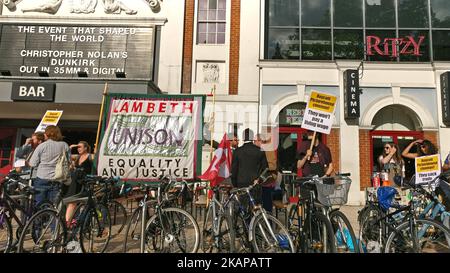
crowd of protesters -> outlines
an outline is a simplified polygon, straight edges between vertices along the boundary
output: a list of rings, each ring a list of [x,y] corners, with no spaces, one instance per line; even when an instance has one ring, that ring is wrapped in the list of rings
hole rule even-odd
[[[81,141],[77,144],[69,145],[64,141],[59,126],[48,126],[43,133],[39,132],[33,133],[31,137],[26,139],[25,144],[17,150],[17,155],[18,161],[24,161],[24,166],[16,167],[14,171],[21,172],[30,171],[33,179],[33,185],[36,190],[36,194],[34,198],[37,206],[46,200],[56,204],[58,195],[62,194],[61,196],[68,197],[80,193],[82,189],[81,178],[92,172],[93,164],[93,157],[89,144],[85,141]],[[63,156],[67,157],[67,162],[70,162],[70,176],[69,183],[55,179],[55,172],[58,161]],[[66,220],[70,219],[77,204],[68,204],[66,214]],[[72,153],[73,148],[77,148],[77,153]]]

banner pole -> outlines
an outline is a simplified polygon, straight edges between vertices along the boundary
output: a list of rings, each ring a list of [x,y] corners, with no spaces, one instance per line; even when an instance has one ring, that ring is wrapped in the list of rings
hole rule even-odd
[[[102,118],[103,115],[105,98],[107,93],[108,87],[108,82],[105,82],[104,88],[102,96],[102,100],[100,112],[98,123],[98,127],[97,131],[96,140],[94,148],[94,153],[96,156],[98,148],[99,135],[101,130]]]
[[[215,114],[215,92],[216,88],[215,84],[212,90],[213,102],[213,104],[211,118],[210,130],[211,134],[210,137],[211,137],[210,146],[210,163],[212,162],[213,154],[213,138],[214,132]]]

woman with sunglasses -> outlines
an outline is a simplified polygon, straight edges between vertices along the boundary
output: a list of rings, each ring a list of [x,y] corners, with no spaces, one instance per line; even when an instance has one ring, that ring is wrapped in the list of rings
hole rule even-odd
[[[400,150],[397,144],[391,142],[384,145],[383,154],[378,158],[378,162],[380,166],[380,170],[387,173],[388,177],[389,184],[392,185],[396,184],[401,183],[401,180],[405,173],[405,165],[403,160],[400,154]]]
[[[402,153],[402,156],[410,159],[414,159],[417,157],[432,155],[434,155],[438,153],[438,149],[436,147],[431,141],[427,140],[418,139],[410,143],[405,149]],[[414,145],[417,145],[417,152],[415,153],[411,153],[410,151]]]

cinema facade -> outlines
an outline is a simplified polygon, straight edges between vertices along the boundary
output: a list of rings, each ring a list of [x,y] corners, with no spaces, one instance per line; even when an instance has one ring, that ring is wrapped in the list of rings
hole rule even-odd
[[[246,23],[241,25],[241,56],[253,55],[253,66],[257,67],[253,74],[259,88],[258,105],[277,105],[278,109],[266,114],[260,113],[259,129],[275,124],[278,117],[280,143],[278,155],[285,168],[292,167],[292,150],[299,146],[302,136],[301,122],[305,104],[312,89],[339,96],[332,133],[324,139],[332,151],[336,169],[342,172],[351,172],[353,183],[349,198],[350,203],[357,204],[364,201],[364,189],[371,185],[371,175],[378,169],[376,161],[386,142],[396,142],[402,149],[415,139],[426,138],[436,144],[443,157],[447,156],[450,146],[448,77],[450,69],[450,2],[442,0],[292,0],[284,1],[269,0],[265,1],[241,1],[243,15],[259,9],[258,24]],[[406,161],[406,171],[409,178],[414,171],[414,161]],[[254,44],[259,44],[258,57],[254,52]]]
[[[167,93],[179,92],[181,81],[181,73],[184,7],[181,1],[138,0],[118,1],[108,6],[102,1],[92,0],[88,1],[4,0],[0,5],[0,172],[9,170],[14,160],[15,149],[21,146],[36,128],[46,110],[64,110],[59,124],[69,145],[84,139],[93,146],[95,142],[102,98],[102,94],[105,90],[105,82],[108,82],[107,92],[147,94],[166,92]]]

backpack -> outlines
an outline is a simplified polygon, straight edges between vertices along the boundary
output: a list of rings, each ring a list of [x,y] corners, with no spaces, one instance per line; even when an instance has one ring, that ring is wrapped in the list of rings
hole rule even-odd
[[[55,174],[53,180],[58,181],[66,185],[70,185],[71,181],[70,168],[70,164],[68,158],[68,154],[66,150],[64,150],[64,151],[60,156],[57,161],[55,169]]]

